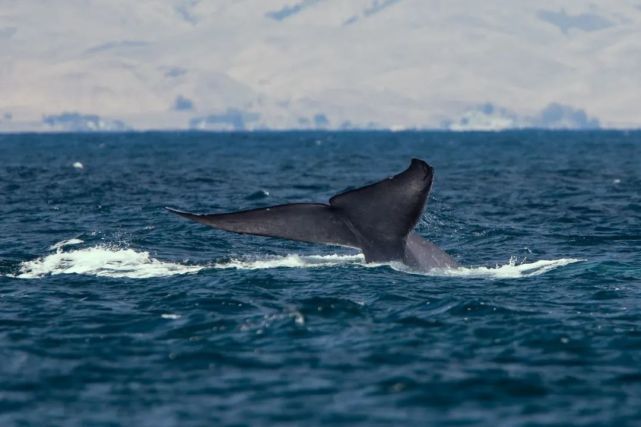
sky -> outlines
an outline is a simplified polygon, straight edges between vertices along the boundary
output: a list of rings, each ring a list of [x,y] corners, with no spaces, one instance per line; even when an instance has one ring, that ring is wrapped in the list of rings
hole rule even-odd
[[[189,0],[0,0],[0,132],[65,130],[188,129],[234,130],[283,129],[408,129],[495,130],[527,127],[587,129],[592,128],[641,128],[641,0],[558,1],[504,0]]]

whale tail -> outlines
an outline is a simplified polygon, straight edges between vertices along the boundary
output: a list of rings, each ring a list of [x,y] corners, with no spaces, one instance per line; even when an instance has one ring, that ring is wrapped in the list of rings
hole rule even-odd
[[[223,230],[238,233],[280,238],[314,243],[333,244],[358,248],[358,243],[348,226],[331,207],[323,204],[299,203],[301,204],[290,204],[230,213],[216,214],[196,214],[182,211],[167,207],[170,212],[206,225]]]
[[[171,208],[166,209],[180,216],[226,231],[317,243],[340,245],[361,249],[367,262],[403,261],[405,257],[408,236],[415,226],[423,212],[433,179],[433,169],[423,161],[414,158],[409,167],[401,173],[373,184],[339,194],[331,198],[328,204],[305,203],[289,204],[229,213],[213,214],[195,214]]]

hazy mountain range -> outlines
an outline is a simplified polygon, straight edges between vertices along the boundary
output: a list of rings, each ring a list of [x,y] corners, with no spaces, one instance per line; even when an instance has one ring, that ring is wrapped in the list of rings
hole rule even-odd
[[[0,131],[65,129],[76,130],[171,129],[408,128],[491,129],[522,127],[583,128],[635,128],[641,126],[641,0],[560,1],[354,0],[141,0],[134,2],[122,0],[0,0]]]

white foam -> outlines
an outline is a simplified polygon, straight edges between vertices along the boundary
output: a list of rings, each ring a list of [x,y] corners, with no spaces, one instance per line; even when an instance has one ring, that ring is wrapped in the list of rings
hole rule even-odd
[[[490,278],[501,279],[522,278],[540,275],[560,267],[585,260],[572,258],[564,258],[553,260],[540,260],[528,263],[517,264],[516,258],[512,257],[507,264],[490,267],[464,267],[432,270],[426,275],[435,276],[455,277],[478,278]]]
[[[163,313],[165,314],[161,314],[161,318],[171,320],[176,320],[181,318],[181,316],[177,314],[171,313]]]
[[[124,249],[105,246],[99,246],[63,252],[61,242],[51,248],[56,248],[57,252],[34,260],[21,263],[19,273],[14,277],[26,279],[37,279],[48,275],[71,274],[80,274],[104,277],[127,278],[143,278],[162,277],[183,274],[195,273],[206,267],[160,261],[151,257],[147,251],[138,252],[132,249]]]
[[[77,162],[74,162],[72,166],[76,169],[84,169],[84,165],[80,162],[76,161]]]
[[[305,256],[294,254],[290,254],[285,256],[274,256],[254,258],[236,259],[232,259],[226,262],[214,264],[213,268],[225,269],[232,268],[244,270],[250,270],[280,268],[310,268],[327,267],[350,264],[358,264],[365,265],[365,260],[363,254],[347,255],[341,255],[337,254],[327,255],[313,255]]]
[[[73,245],[77,245],[83,243],[84,243],[84,241],[79,239],[74,238],[74,239],[65,240],[57,243],[53,245],[48,249],[52,250],[61,251],[63,247]]]
[[[33,260],[21,263],[18,274],[13,277],[28,279],[42,278],[49,275],[70,274],[77,274],[119,278],[152,278],[195,273],[205,269],[227,269],[250,270],[282,268],[321,268],[345,265],[356,265],[373,268],[387,266],[402,272],[429,276],[506,279],[536,276],[566,265],[582,261],[574,258],[564,258],[553,260],[542,260],[518,264],[515,258],[511,258],[507,264],[490,267],[464,267],[445,269],[435,269],[425,273],[411,271],[405,266],[399,263],[383,264],[366,264],[363,254],[298,255],[246,257],[207,265],[184,264],[162,261],[152,257],[145,251],[102,245],[86,248],[64,251],[64,247],[85,243],[79,239],[70,239],[56,243],[50,249],[57,252]]]

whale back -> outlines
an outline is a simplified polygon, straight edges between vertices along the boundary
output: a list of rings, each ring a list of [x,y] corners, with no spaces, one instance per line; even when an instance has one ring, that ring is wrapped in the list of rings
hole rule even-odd
[[[459,264],[449,255],[432,243],[423,239],[418,233],[413,232],[408,235],[403,263],[408,266],[411,270],[420,271],[428,271],[435,268],[442,269],[459,267]]]

